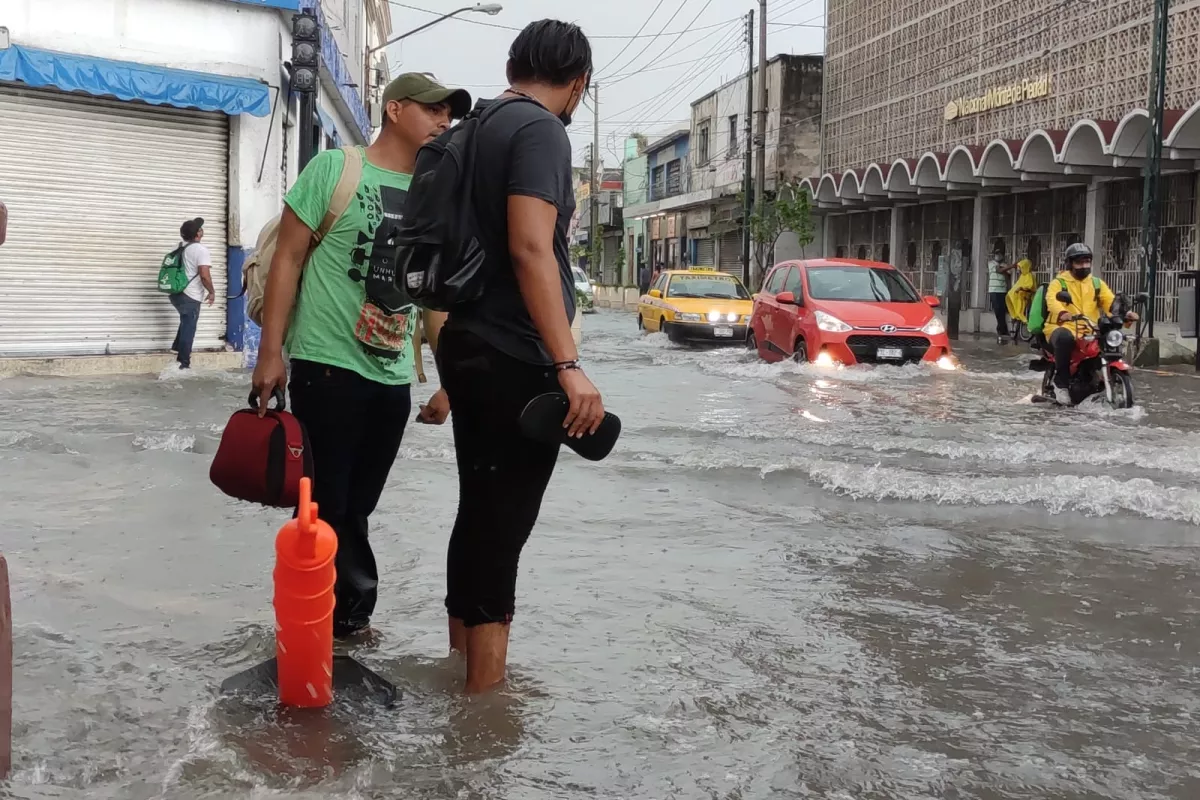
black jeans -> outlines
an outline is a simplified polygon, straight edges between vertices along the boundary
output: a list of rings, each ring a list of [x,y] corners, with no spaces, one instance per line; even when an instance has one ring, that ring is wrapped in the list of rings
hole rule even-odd
[[[1070,384],[1070,366],[1076,343],[1074,336],[1067,330],[1063,328],[1059,328],[1053,331],[1049,339],[1049,344],[1054,354],[1055,368],[1054,385],[1059,388],[1068,388]]]
[[[519,430],[519,415],[532,397],[561,390],[552,367],[533,365],[508,357],[476,335],[448,327],[442,331],[437,356],[442,383],[449,396],[459,478],[459,506],[448,549],[446,607],[449,615],[472,627],[487,623],[511,621],[515,607],[516,579],[520,554],[537,520],[542,500],[556,463],[559,448],[525,439]]]
[[[1008,325],[1006,294],[993,292],[989,296],[993,312],[996,318],[996,332],[999,337],[1007,337],[1011,335]]]
[[[376,605],[378,580],[377,566],[368,537],[368,518],[375,509],[399,449],[411,407],[410,385],[390,386],[371,381],[349,370],[301,360],[292,360],[290,387],[293,414],[306,426],[314,459],[313,499],[318,505],[318,515],[337,533],[335,635],[344,635],[367,625]]]
[[[190,360],[202,302],[181,293],[169,296],[171,303],[179,314],[180,320],[175,338],[171,350],[177,352],[177,362],[185,369],[190,368]]]

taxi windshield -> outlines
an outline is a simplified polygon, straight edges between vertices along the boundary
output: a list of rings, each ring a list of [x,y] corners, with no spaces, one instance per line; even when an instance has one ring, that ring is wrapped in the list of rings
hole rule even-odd
[[[749,300],[750,296],[744,287],[733,277],[709,275],[675,275],[670,281],[667,292],[667,298],[696,298],[738,300]]]
[[[811,267],[807,270],[810,297],[817,300],[867,302],[915,303],[921,300],[906,279],[896,270],[887,268],[842,267]]]

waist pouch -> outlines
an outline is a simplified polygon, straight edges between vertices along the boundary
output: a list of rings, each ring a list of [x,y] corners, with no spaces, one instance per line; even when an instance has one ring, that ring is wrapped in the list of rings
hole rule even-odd
[[[275,394],[277,405],[260,418],[257,411],[257,392],[249,397],[250,408],[234,412],[224,430],[219,447],[210,468],[210,480],[217,488],[230,497],[266,506],[294,509],[299,503],[299,484],[301,477],[314,477],[313,459],[307,433],[302,423],[286,410],[283,393],[278,390]]]

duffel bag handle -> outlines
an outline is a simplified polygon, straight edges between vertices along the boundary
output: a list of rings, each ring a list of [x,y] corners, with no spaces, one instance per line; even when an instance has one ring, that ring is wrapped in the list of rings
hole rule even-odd
[[[286,403],[284,391],[277,386],[272,393],[272,397],[276,402],[276,407],[272,410],[281,412],[286,410]],[[259,400],[260,394],[259,389],[255,388],[251,390],[248,401],[250,409],[257,411],[259,407]]]

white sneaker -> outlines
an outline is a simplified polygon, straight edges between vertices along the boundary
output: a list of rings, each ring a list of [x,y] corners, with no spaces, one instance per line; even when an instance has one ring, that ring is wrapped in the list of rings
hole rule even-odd
[[[1069,390],[1064,388],[1055,387],[1055,398],[1057,403],[1064,406],[1070,406],[1072,402]]]

